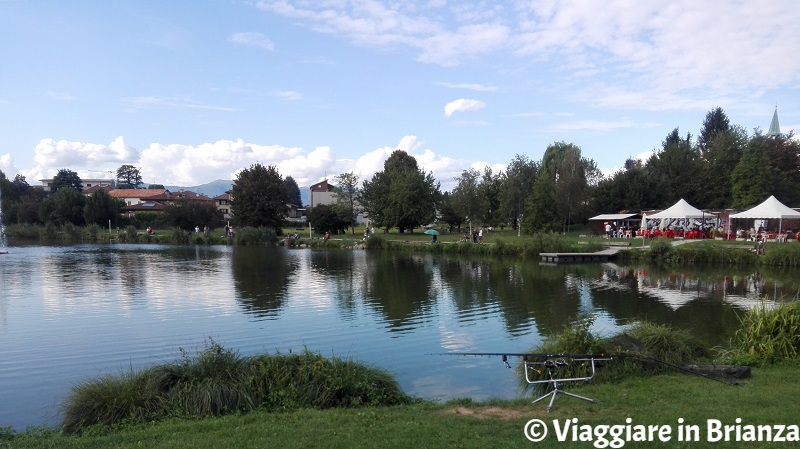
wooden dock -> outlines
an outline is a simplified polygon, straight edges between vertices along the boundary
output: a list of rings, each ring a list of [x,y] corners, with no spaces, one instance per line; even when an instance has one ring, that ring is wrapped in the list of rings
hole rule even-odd
[[[540,253],[540,255],[542,262],[553,263],[577,263],[600,262],[606,262],[617,255],[619,248],[610,248],[608,249],[591,253]]]

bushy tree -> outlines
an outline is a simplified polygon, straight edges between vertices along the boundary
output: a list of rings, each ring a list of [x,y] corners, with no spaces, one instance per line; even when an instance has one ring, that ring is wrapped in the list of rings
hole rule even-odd
[[[484,211],[486,210],[486,198],[481,195],[480,186],[480,173],[471,167],[470,169],[462,171],[461,175],[455,179],[456,185],[451,193],[450,200],[453,207],[457,214],[461,216],[464,222],[470,223],[470,226],[477,225],[482,221]]]
[[[289,199],[282,177],[274,166],[265,167],[257,162],[238,174],[233,184],[231,196],[231,210],[235,223],[240,226],[266,227],[274,229],[280,235],[283,223],[288,214],[287,206]]]
[[[517,229],[519,217],[523,215],[526,202],[531,193],[538,174],[539,167],[537,163],[530,160],[527,156],[523,155],[517,154],[508,165],[506,170],[501,179],[500,191],[499,192],[501,213],[505,220],[510,223],[514,229]]]
[[[82,183],[81,179],[76,172],[68,169],[60,169],[53,179],[51,186],[50,191],[54,193],[63,188],[73,188],[78,192],[82,192]]]
[[[351,224],[346,214],[346,210],[325,204],[314,206],[308,213],[308,219],[315,232],[320,233],[328,232],[335,233],[342,232]]]
[[[531,194],[527,201],[522,226],[523,233],[532,234],[539,232],[548,232],[558,230],[561,226],[561,221],[560,216],[556,207],[554,207],[557,201],[556,184],[546,172],[542,172],[538,177],[535,183]]]
[[[439,184],[430,173],[424,173],[418,168],[416,159],[401,150],[396,150],[387,160],[384,165],[384,170],[375,174],[371,179],[363,183],[362,192],[363,207],[374,223],[387,229],[396,226],[401,233],[419,226],[433,222],[435,218],[435,207],[440,195]]]
[[[58,225],[69,223],[79,226],[84,224],[83,210],[85,203],[85,198],[77,189],[66,187],[62,187],[50,195],[42,202],[40,212],[42,222],[47,223],[49,222]]]
[[[116,172],[117,182],[120,184],[131,186],[133,188],[138,187],[142,182],[142,177],[139,168],[132,165],[127,164],[119,167]]]
[[[86,199],[83,212],[84,222],[87,224],[96,224],[102,226],[106,226],[110,221],[112,225],[116,225],[120,215],[120,210],[125,204],[123,200],[111,197],[105,190],[98,190]]]
[[[190,230],[198,226],[203,229],[207,226],[212,229],[221,226],[222,222],[222,217],[213,202],[207,201],[197,201],[185,199],[180,199],[169,204],[165,207],[159,218],[159,223],[166,227],[177,227],[181,229]]]

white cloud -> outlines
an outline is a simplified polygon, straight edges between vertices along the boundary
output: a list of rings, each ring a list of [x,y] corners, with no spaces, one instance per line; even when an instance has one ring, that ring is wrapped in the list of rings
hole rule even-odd
[[[437,85],[449,88],[460,89],[464,89],[482,92],[491,92],[499,90],[497,86],[477,84],[478,83],[458,83],[436,82],[435,85]]]
[[[297,92],[289,90],[277,90],[272,92],[272,95],[279,98],[289,101],[297,101],[302,99],[303,95]]]
[[[451,102],[444,106],[444,111],[446,116],[449,117],[455,112],[474,111],[480,110],[486,106],[484,102],[478,100],[472,99],[463,99],[463,98]]]
[[[75,166],[88,167],[110,163],[124,164],[138,159],[137,151],[127,144],[121,136],[108,145],[78,142],[71,142],[64,140],[56,141],[52,139],[42,139],[36,146],[34,152],[34,161],[41,167],[45,167],[54,172],[59,169]]]
[[[5,174],[7,178],[13,179],[14,175],[17,173],[16,167],[14,165],[13,156],[10,154],[4,154],[0,156],[0,170]]]
[[[229,42],[239,45],[250,46],[260,48],[269,51],[274,51],[274,46],[273,42],[261,33],[255,32],[240,32],[232,34],[228,39]]]
[[[396,145],[382,147],[367,151],[355,159],[338,158],[330,147],[322,146],[309,151],[296,147],[247,143],[241,140],[223,140],[196,145],[152,143],[140,152],[129,146],[121,136],[108,145],[43,139],[36,148],[36,167],[20,172],[34,185],[38,180],[52,177],[60,168],[69,168],[83,177],[99,177],[101,171],[115,171],[120,165],[129,164],[139,167],[145,183],[188,186],[201,184],[218,179],[234,179],[238,172],[256,163],[275,166],[283,177],[292,176],[300,186],[308,186],[326,178],[331,179],[340,173],[353,172],[363,181],[369,179],[376,173],[383,170],[384,163],[395,150],[403,150],[416,159],[421,170],[434,176],[440,182],[443,192],[454,188],[454,180],[467,166],[477,168],[482,172],[487,163],[455,159],[438,154],[427,148],[417,136],[409,135],[401,138]],[[11,156],[5,155],[0,158],[0,168],[6,173],[16,174]],[[497,164],[491,166],[495,174],[505,169],[504,165]]]
[[[239,111],[239,109],[230,107],[219,106],[202,104],[190,99],[174,97],[129,97],[122,100],[136,109],[155,108],[201,109],[208,110],[214,110],[226,112],[232,112]]]

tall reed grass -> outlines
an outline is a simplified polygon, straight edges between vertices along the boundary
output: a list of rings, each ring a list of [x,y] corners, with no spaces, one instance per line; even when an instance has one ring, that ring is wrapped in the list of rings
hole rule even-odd
[[[115,376],[109,375],[83,382],[73,387],[62,408],[62,430],[68,434],[83,433],[93,428],[118,427],[176,416],[185,417],[204,417],[248,412],[256,409],[277,410],[309,408],[354,407],[368,405],[396,405],[410,402],[411,398],[403,393],[395,379],[385,371],[350,360],[329,358],[307,351],[297,354],[279,354],[244,357],[210,340],[205,349],[192,356],[182,349],[180,358],[174,362],[137,371],[130,369]]]
[[[739,329],[735,333],[730,343],[730,348],[720,350],[723,358],[732,363],[755,366],[784,362],[792,362],[797,363],[800,355],[800,302],[793,301],[770,308],[763,304],[748,311],[741,317]]]

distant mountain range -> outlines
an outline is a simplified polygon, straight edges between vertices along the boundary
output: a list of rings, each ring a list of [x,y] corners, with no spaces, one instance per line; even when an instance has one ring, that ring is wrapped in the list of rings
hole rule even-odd
[[[219,195],[223,194],[227,191],[231,190],[233,184],[231,180],[224,180],[220,179],[204,184],[196,186],[165,186],[165,188],[172,192],[177,192],[181,190],[191,191],[199,194],[203,194],[212,198]],[[310,204],[310,187],[299,186],[302,201],[304,205]]]

